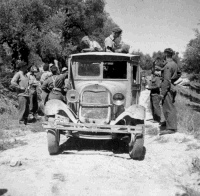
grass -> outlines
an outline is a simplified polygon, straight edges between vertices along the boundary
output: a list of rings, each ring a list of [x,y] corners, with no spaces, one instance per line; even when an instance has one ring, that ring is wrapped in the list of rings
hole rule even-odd
[[[25,143],[19,140],[15,139],[15,137],[22,135],[23,132],[18,122],[18,112],[16,107],[17,105],[17,97],[16,93],[11,92],[8,88],[10,84],[10,81],[13,75],[12,71],[7,71],[3,69],[2,69],[0,73],[0,151],[15,147],[20,145],[24,145]]]
[[[39,132],[43,131],[42,127],[41,122],[33,123],[32,124],[27,126],[21,125],[18,122],[18,112],[16,107],[14,106],[13,101],[14,100],[9,99],[7,96],[0,94],[0,151],[9,149],[15,147],[27,144],[23,141],[16,139],[16,137],[23,136],[26,134],[24,133],[28,131],[35,132]]]
[[[177,89],[179,93],[180,94],[185,97],[189,99],[191,100],[189,101],[193,101],[192,102],[200,104],[200,95],[194,90],[190,90],[192,89],[179,87]]]
[[[197,104],[192,104],[187,98],[182,96],[183,95],[178,94],[176,98],[177,115],[178,121],[178,131],[181,132],[194,135],[195,138],[200,139],[200,113],[192,108]]]
[[[18,113],[17,108],[18,104],[17,97],[17,93],[15,92],[11,92],[9,89],[10,82],[12,77],[14,73],[9,69],[7,69],[7,66],[3,66],[5,67],[1,67],[0,74],[0,151],[21,145],[24,145],[25,143],[21,141],[16,139],[19,135],[20,136],[27,134],[24,132],[39,132],[44,131],[42,127],[41,122],[31,123],[31,124],[27,126],[21,125],[18,123]]]
[[[15,147],[20,145],[24,145],[24,142],[14,139],[17,136],[22,135],[22,132],[17,120],[17,110],[16,108],[9,99],[2,95],[0,97],[0,151]]]
[[[179,88],[178,91],[179,92],[176,97],[176,103],[178,123],[178,132],[194,135],[195,138],[200,139],[200,105],[190,101],[190,97],[189,96],[191,91],[191,94],[195,95],[197,97],[198,95],[200,100],[200,95],[197,94],[197,93],[188,89]],[[148,130],[148,135],[157,135],[158,133],[158,129],[154,127],[149,127]],[[185,94],[182,93],[185,92]]]
[[[0,122],[1,122],[0,126],[0,130],[6,129],[10,129],[15,126],[16,126],[17,118],[18,118],[17,115],[18,115],[17,108],[13,105],[12,101],[5,97],[6,96],[0,95]]]
[[[16,126],[17,126],[16,122],[17,120],[17,116],[18,114],[16,106],[17,106],[17,94],[8,90],[9,87],[11,79],[13,75],[14,74],[10,71],[6,70],[6,69],[4,66],[2,69],[1,67],[0,78],[0,132],[5,129],[12,129],[12,127],[17,128]]]

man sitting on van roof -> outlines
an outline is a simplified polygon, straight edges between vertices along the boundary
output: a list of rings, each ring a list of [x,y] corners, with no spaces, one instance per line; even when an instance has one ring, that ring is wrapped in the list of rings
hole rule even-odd
[[[84,36],[81,41],[80,48],[81,46],[82,52],[98,52],[103,51],[103,50],[99,43],[95,41],[91,41],[88,36]]]
[[[122,33],[122,29],[118,28],[120,27],[116,27],[112,30],[112,34],[108,37],[105,39],[105,51],[108,52],[120,52],[121,54],[122,50],[121,48],[119,49],[116,48],[116,39],[121,37]]]

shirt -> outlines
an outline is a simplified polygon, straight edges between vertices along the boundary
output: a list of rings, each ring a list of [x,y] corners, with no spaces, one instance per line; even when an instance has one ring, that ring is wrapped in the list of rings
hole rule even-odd
[[[87,48],[82,49],[82,52],[94,52],[99,51],[99,52],[103,50],[99,43],[95,41],[89,41],[89,44]]]
[[[93,48],[98,51],[102,51],[103,50],[99,43],[95,41],[90,41],[90,48]]]
[[[21,96],[29,96],[27,89],[28,89],[29,84],[29,80],[28,76],[21,71],[18,71],[13,77],[11,81],[11,84],[12,86],[17,88],[17,90],[19,93],[18,95]],[[20,90],[21,88],[25,89],[23,91],[25,92],[21,92],[20,94]]]
[[[54,75],[50,77],[46,80],[43,82],[45,83],[43,83],[41,88],[46,92],[48,92],[55,88],[56,88],[60,90],[64,87],[66,76],[67,78],[68,73],[63,73],[65,74],[55,75]]]
[[[151,90],[151,94],[160,94],[160,89],[161,81],[159,76],[153,75],[148,89]]]
[[[29,80],[29,85],[37,85],[38,83],[38,82],[35,75],[30,72],[29,73],[28,71],[27,76]]]
[[[113,35],[111,35],[105,39],[105,51],[108,52],[116,52],[114,51],[115,49],[115,43]]]
[[[42,73],[41,78],[40,80],[41,84],[47,79],[51,76],[52,76],[52,72],[48,71],[44,71],[46,72]]]

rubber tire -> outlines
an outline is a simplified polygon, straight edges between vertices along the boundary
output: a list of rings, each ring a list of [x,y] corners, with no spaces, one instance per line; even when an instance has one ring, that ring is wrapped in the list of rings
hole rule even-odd
[[[131,138],[131,140],[129,144],[129,154],[132,159],[137,160],[142,160],[144,156],[143,154],[144,150],[144,137],[143,135],[139,136],[136,136],[136,139],[134,135],[132,135]]]
[[[59,130],[49,130],[48,129],[47,134],[48,150],[50,155],[54,155],[58,153],[59,149],[59,147],[60,135]]]

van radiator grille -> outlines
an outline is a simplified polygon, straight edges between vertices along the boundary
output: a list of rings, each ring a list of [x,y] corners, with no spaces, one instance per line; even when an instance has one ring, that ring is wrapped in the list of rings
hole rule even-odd
[[[86,118],[99,119],[106,119],[108,114],[108,107],[100,108],[95,107],[95,104],[108,104],[110,103],[109,98],[109,92],[104,89],[100,89],[96,90],[89,89],[88,91],[88,89],[84,91],[82,97],[82,102],[87,104],[91,104],[94,106],[88,107],[82,107],[82,111],[81,115]]]

